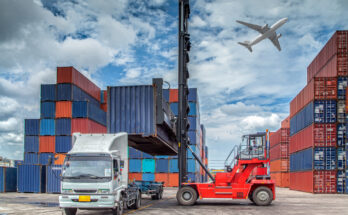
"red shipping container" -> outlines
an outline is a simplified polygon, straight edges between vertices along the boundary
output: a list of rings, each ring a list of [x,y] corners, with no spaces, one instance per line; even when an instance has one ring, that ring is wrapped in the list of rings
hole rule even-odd
[[[336,139],[337,133],[336,124],[313,124],[311,125],[292,136],[290,138],[289,150],[290,154],[307,148],[314,147],[323,147],[328,146],[335,147],[337,144],[337,137]]]
[[[91,120],[84,118],[75,118],[71,120],[72,122],[71,128],[72,132],[73,133],[77,132],[82,133],[106,133],[107,131],[106,127]]]
[[[289,181],[290,173],[279,172],[277,173],[271,173],[270,176],[271,174],[271,179],[274,180],[277,187],[282,187],[286,188],[289,187]]]
[[[101,104],[100,107],[100,108],[106,112],[107,112],[107,103],[103,103],[105,104]]]
[[[142,179],[142,173],[128,173],[128,181],[130,182],[137,181],[141,181]]]
[[[290,129],[288,128],[281,128],[276,131],[277,132],[272,132],[270,136],[270,147],[272,147],[280,143],[289,143]]]
[[[55,136],[40,136],[39,139],[39,152],[42,153],[54,153],[55,151]]]
[[[158,182],[164,182],[164,186],[167,187],[169,186],[169,173],[155,173],[155,181]]]
[[[337,185],[337,178],[336,173],[338,173],[334,170],[331,171],[325,170],[321,171],[315,171],[295,172],[291,172],[290,175],[290,186],[289,184],[290,189],[295,190],[313,193],[336,193]]]
[[[290,116],[289,116],[281,122],[281,128],[290,128]]]
[[[345,76],[343,75],[337,75],[339,74],[337,68],[335,73],[333,70],[323,69],[327,64],[328,61],[332,61],[335,57],[338,53],[338,55],[343,54],[347,54],[348,52],[348,31],[336,31],[334,34],[311,63],[307,68],[307,83],[309,83],[313,77],[330,77]],[[337,62],[339,61],[335,60],[333,60]],[[317,74],[320,73],[322,74]]]
[[[71,83],[77,86],[93,97],[100,102],[100,99],[101,89],[91,81],[83,75],[73,67],[57,67],[57,83]]]
[[[179,174],[177,173],[168,173],[169,180],[168,181],[168,187],[178,187],[179,183]]]
[[[169,101],[170,103],[174,102],[178,102],[178,89],[170,89],[169,92]]]
[[[291,118],[299,112],[303,108],[308,104],[315,99],[337,99],[337,78],[330,77],[328,78],[322,77],[320,78],[315,78],[310,81],[299,93],[290,103],[290,118]]]
[[[271,173],[276,172],[289,172],[289,159],[280,159],[272,161],[270,163],[270,171]]]
[[[289,157],[289,143],[281,143],[276,145],[271,148],[270,149],[270,159],[271,161],[279,159],[288,159]]]
[[[72,118],[72,102],[70,101],[57,101],[56,104],[56,118]]]

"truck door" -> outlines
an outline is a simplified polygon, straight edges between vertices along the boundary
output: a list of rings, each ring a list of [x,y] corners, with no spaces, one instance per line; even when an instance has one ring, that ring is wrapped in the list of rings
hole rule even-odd
[[[118,160],[113,160],[113,188],[115,189],[119,186],[121,178],[119,164]]]

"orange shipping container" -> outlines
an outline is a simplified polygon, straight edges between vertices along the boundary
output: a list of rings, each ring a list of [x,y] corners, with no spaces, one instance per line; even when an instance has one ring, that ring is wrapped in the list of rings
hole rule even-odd
[[[177,173],[170,173],[168,174],[169,178],[169,187],[178,187],[179,181],[179,174]]]
[[[57,165],[63,165],[65,157],[66,157],[66,154],[55,154],[55,159],[54,164]]]
[[[158,182],[164,182],[164,186],[167,187],[169,186],[169,173],[155,173],[155,181]]]
[[[276,185],[276,186],[281,187],[289,187],[289,179],[290,173],[279,172],[277,173],[271,173],[271,179],[275,181]]]
[[[138,181],[142,180],[142,173],[128,173],[128,180],[129,182]]]
[[[72,102],[68,101],[60,101],[56,102],[56,118],[72,118]]]
[[[54,153],[55,151],[55,136],[40,136],[39,139],[39,152],[42,153]]]
[[[280,160],[275,160],[270,162],[270,169],[271,173],[276,172],[288,172],[289,170],[289,160],[287,159],[278,159]]]
[[[170,93],[169,96],[169,101],[170,103],[174,102],[178,102],[178,89],[170,89],[169,92]]]

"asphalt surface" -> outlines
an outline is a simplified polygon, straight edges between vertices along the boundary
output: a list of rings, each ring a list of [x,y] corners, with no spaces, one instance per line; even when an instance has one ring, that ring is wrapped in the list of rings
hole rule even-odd
[[[304,214],[327,215],[331,214],[340,215],[348,215],[348,195],[334,194],[312,194],[294,191],[282,188],[278,188],[276,192],[276,199],[271,206],[262,207],[256,206],[248,200],[231,200],[225,199],[203,200],[199,200],[195,206],[187,207],[178,205],[175,198],[176,192],[176,188],[166,188],[164,192],[164,198],[161,200],[152,200],[148,196],[143,196],[141,209],[135,210],[126,210],[124,214],[141,214],[146,215],[159,214],[163,215],[176,214],[185,214],[214,215],[235,214],[259,215],[265,214],[269,215],[298,214]],[[0,193],[0,215],[7,214],[62,214],[62,210],[58,208],[58,195],[54,194],[4,193]],[[95,211],[79,210],[77,214],[112,214],[107,210]]]

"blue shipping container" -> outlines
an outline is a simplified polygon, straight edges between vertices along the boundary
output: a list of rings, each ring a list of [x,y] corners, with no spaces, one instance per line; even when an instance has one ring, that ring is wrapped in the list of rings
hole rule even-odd
[[[310,148],[305,150],[304,150],[294,153],[290,155],[290,170],[291,172],[300,171],[312,170],[313,168],[313,152],[312,148]]]
[[[98,101],[87,93],[78,87],[72,84],[58,84],[57,87],[57,100],[60,101],[88,101],[96,105],[100,105],[99,101]]]
[[[0,193],[3,192],[16,192],[17,190],[17,168],[7,167],[0,167]]]
[[[189,88],[188,101],[193,102],[197,102],[198,100],[198,95],[197,88]]]
[[[141,159],[142,157],[142,152],[138,150],[131,147],[129,147],[128,154],[129,152],[129,156],[127,156],[131,159]]]
[[[345,171],[340,170],[338,171],[337,172],[337,193],[345,193],[346,181],[346,176]]]
[[[189,116],[197,116],[199,114],[198,105],[197,103],[193,102],[189,102],[190,112],[189,111]]]
[[[198,127],[196,127],[200,124],[196,121],[198,121],[198,117],[194,117],[190,116],[188,118],[190,125],[190,126],[189,130],[192,131],[197,131],[198,129]]]
[[[104,112],[101,108],[100,110],[100,106],[96,106],[96,105],[89,102],[83,101],[74,101],[72,104],[72,117],[75,118],[88,118],[105,126],[106,124],[106,112]]]
[[[348,170],[346,170],[346,181],[345,179],[346,183],[345,193],[348,193]],[[348,151],[347,152],[348,154]]]
[[[52,153],[40,153],[39,156],[39,164],[43,165],[47,165],[48,163],[49,158],[54,158],[54,154]]]
[[[325,169],[328,170],[334,170],[336,169],[336,165],[337,151],[335,147],[325,147],[325,163],[326,161],[325,165]]]
[[[6,192],[5,191],[5,167],[0,167],[0,193]]]
[[[156,164],[155,169],[156,173],[168,173],[169,171],[169,160],[167,159],[156,159],[155,162],[155,166]]]
[[[187,172],[192,173],[197,172],[197,168],[199,164],[197,163],[195,159],[187,159]]]
[[[25,119],[25,135],[34,135],[38,136],[40,133],[40,120],[38,119]]]
[[[154,173],[155,171],[155,160],[153,159],[143,159],[142,162],[142,172],[145,173]]]
[[[129,159],[129,172],[134,173],[138,173],[142,172],[142,163],[140,159]]]
[[[190,140],[190,145],[198,145],[199,143],[199,133],[196,131],[188,131],[188,135]]]
[[[339,147],[343,147],[345,146],[346,132],[346,128],[345,124],[338,124],[337,127],[337,146]]]
[[[58,153],[66,153],[70,151],[72,147],[72,137],[70,136],[56,136],[55,139],[55,152]]]
[[[55,127],[55,131],[56,135],[69,135],[73,134],[71,132],[71,119],[65,118],[59,118],[61,119],[56,119],[55,122],[56,123]]]
[[[18,192],[26,192],[41,193],[45,193],[45,187],[46,177],[45,179],[46,173],[46,166],[36,165],[32,165],[22,164],[24,165],[19,165],[17,169],[18,170],[17,174],[18,178],[17,184],[18,182]]]
[[[40,112],[41,118],[53,118],[51,119],[55,118],[55,102],[41,102],[40,108]]]
[[[37,153],[24,153],[24,163],[27,164],[39,164],[39,158]]]
[[[50,166],[47,166],[46,173],[46,192],[49,193],[60,193],[61,191],[61,176],[62,166],[58,165],[54,165]]]
[[[56,101],[56,85],[54,84],[43,84],[45,85],[41,85],[41,101]]]
[[[169,103],[169,98],[170,92],[169,94],[169,89],[163,89],[162,93],[163,95],[164,100],[168,103]]]
[[[178,165],[178,159],[170,159],[169,162],[169,172],[172,173],[177,173],[179,172]]]
[[[53,119],[41,119],[40,122],[40,135],[43,136],[54,136],[55,134],[55,120]]]
[[[39,137],[37,136],[25,136],[24,141],[24,152],[37,152],[35,153],[39,152]]]
[[[198,146],[194,145],[192,146],[190,146],[190,147],[195,154],[199,157],[201,157],[200,154],[200,152]],[[188,148],[187,150],[187,158],[194,158],[193,154],[192,153]]]
[[[172,103],[170,103],[170,108],[175,116],[178,116],[178,103],[176,102]]]
[[[147,153],[143,152],[142,156],[144,157],[142,158],[152,159],[155,157]]]
[[[346,99],[346,89],[348,81],[348,77],[338,77],[337,83],[338,83],[337,91],[337,95],[338,99]]]
[[[340,147],[338,148],[337,149],[337,169],[340,170],[345,170],[346,168],[346,152],[344,148]]]
[[[154,181],[155,179],[155,174],[153,173],[143,173],[142,176],[142,180],[145,181]]]

